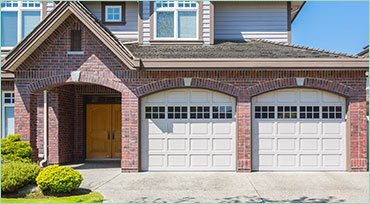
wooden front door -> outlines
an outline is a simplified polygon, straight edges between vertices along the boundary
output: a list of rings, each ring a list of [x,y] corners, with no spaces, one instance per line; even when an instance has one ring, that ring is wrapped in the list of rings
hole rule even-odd
[[[87,120],[87,159],[112,158],[121,158],[121,108],[120,104],[87,104]]]

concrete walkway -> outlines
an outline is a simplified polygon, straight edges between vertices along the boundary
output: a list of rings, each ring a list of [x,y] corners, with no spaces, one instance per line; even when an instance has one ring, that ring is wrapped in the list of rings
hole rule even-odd
[[[335,172],[327,173],[323,172],[317,173],[264,173],[260,172],[256,173],[134,173],[126,174],[120,172],[119,164],[113,164],[111,165],[101,165],[97,164],[75,165],[73,167],[80,171],[84,177],[84,180],[81,187],[91,189],[99,192],[103,194],[107,202],[134,203],[225,203],[258,202],[315,202],[324,203],[329,202],[368,203],[368,173],[361,173]]]

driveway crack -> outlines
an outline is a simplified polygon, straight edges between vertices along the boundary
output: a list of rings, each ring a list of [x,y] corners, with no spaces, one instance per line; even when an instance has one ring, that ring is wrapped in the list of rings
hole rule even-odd
[[[111,181],[117,177],[121,174],[121,172],[119,173],[118,174],[114,176],[110,179],[106,181],[94,188],[93,187],[93,191],[97,190],[98,189],[104,185]]]
[[[266,202],[262,197],[258,191],[253,183],[249,177],[249,175],[247,175],[247,178],[249,182],[253,188],[260,199],[261,199],[262,203],[266,203]]]

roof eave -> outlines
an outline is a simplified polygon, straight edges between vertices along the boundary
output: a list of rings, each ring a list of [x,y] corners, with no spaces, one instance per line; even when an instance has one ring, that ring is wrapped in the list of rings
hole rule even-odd
[[[247,59],[241,59],[239,58],[235,59],[231,58],[223,59],[188,59],[140,59],[140,65],[136,68],[153,69],[163,69],[200,68],[205,69],[210,68],[212,69],[217,68],[221,69],[222,68],[251,69],[257,68],[276,69],[282,68],[287,69],[306,69],[304,68],[323,69],[368,69],[369,64],[368,60],[355,58],[353,59],[343,59],[341,58],[337,59],[324,58],[320,59],[314,58],[287,58],[273,59],[269,58]]]

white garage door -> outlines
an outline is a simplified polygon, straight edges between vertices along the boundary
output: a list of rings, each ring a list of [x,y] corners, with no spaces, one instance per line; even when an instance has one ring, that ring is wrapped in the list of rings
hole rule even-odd
[[[253,170],[279,171],[280,170],[293,171],[308,170],[306,171],[337,170],[345,170],[346,153],[345,148],[346,144],[345,137],[346,130],[345,117],[345,98],[331,93],[313,89],[282,89],[257,96],[252,99],[252,109],[253,115],[252,128],[252,149],[253,147],[252,166]]]
[[[200,89],[175,89],[158,93],[146,97],[142,99],[141,117],[141,168],[145,171],[235,171],[235,99],[227,95],[216,92]]]

